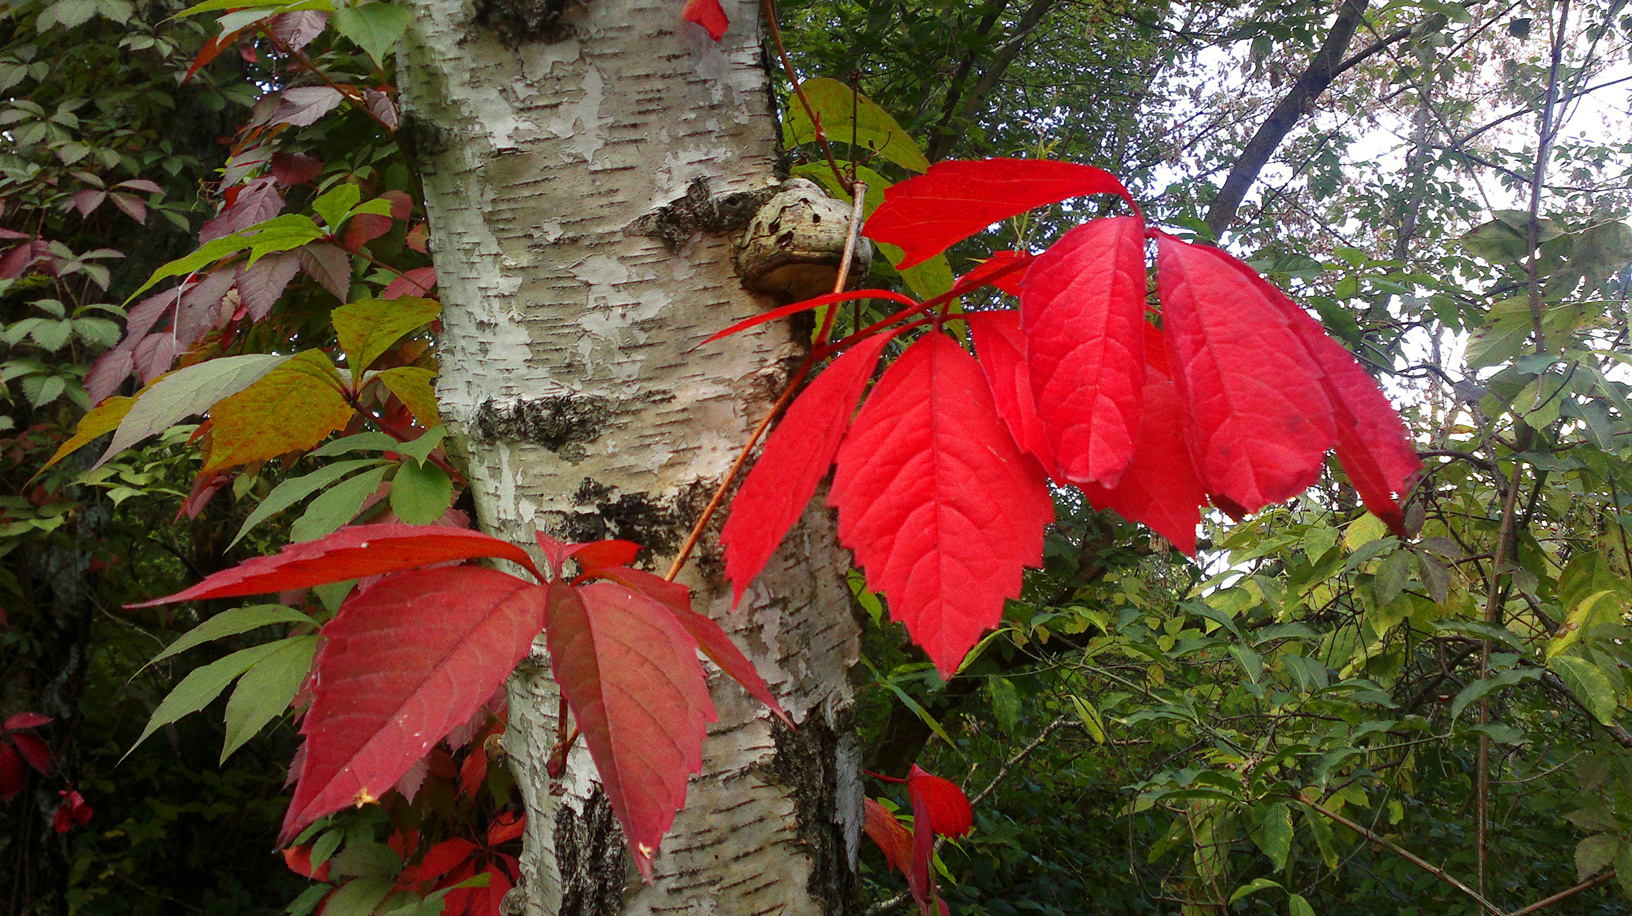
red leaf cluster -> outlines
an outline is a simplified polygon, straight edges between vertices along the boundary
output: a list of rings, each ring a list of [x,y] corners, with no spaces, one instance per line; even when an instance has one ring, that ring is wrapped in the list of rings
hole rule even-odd
[[[21,712],[8,717],[0,729],[0,802],[9,802],[27,786],[27,768],[32,768],[43,776],[49,777],[54,767],[54,758],[49,748],[40,737],[23,732],[45,725],[52,721],[50,717],[31,712]]]
[[[930,916],[933,907],[944,915],[948,911],[936,888],[935,873],[931,866],[936,836],[959,838],[969,833],[972,827],[972,808],[962,790],[948,780],[931,774],[914,764],[906,781],[914,817],[913,829],[909,832],[890,811],[872,799],[864,799],[864,832],[879,846],[891,868],[902,872],[907,877],[911,894],[925,916]]]
[[[54,813],[53,826],[56,833],[65,833],[77,826],[85,826],[93,815],[93,811],[77,790],[59,790],[60,803]]]
[[[550,575],[543,575],[520,547],[480,533],[441,526],[371,525],[351,527],[212,575],[192,588],[147,604],[284,591],[351,579],[364,580],[325,627],[309,681],[310,703],[300,729],[306,740],[293,769],[296,785],[279,840],[286,845],[315,820],[347,806],[375,802],[399,783],[445,737],[471,720],[525,656],[542,628],[557,680],[642,874],[650,880],[653,855],[685,798],[687,778],[700,769],[702,737],[716,715],[696,652],[700,650],[786,721],[787,717],[749,661],[709,617],[692,610],[687,588],[627,566],[640,548],[624,540],[569,545],[540,534],[538,538]],[[534,575],[535,582],[484,567],[437,565],[479,558],[509,559]],[[485,755],[459,778],[472,792],[484,774]],[[569,559],[580,566],[577,579],[561,578]],[[488,893],[496,903],[491,889],[510,878],[495,872]],[[300,853],[291,853],[291,868],[301,869]]]
[[[888,189],[865,234],[905,250],[901,268],[920,262],[1001,219],[1082,194],[1116,194],[1128,202],[1133,215],[1096,219],[1072,229],[1036,258],[1004,251],[969,274],[947,296],[909,307],[894,318],[911,318],[987,282],[1019,294],[1020,310],[969,314],[978,360],[943,333],[925,334],[885,371],[856,412],[882,345],[879,340],[906,328],[867,337],[833,362],[793,403],[742,487],[722,534],[728,572],[739,600],[816,489],[830,461],[837,465],[829,501],[839,509],[839,537],[944,678],[955,672],[983,632],[999,624],[1004,600],[1018,595],[1023,568],[1040,563],[1043,530],[1053,517],[1048,480],[1079,487],[1093,505],[1147,525],[1188,554],[1195,551],[1195,529],[1208,502],[1235,518],[1299,494],[1317,479],[1332,448],[1368,508],[1403,536],[1400,502],[1421,468],[1404,426],[1371,377],[1316,322],[1245,264],[1216,248],[1190,244],[1146,227],[1126,190],[1108,172],[1068,163],[996,159],[977,162],[945,162]],[[1158,309],[1148,304],[1147,238],[1156,238]],[[813,299],[777,311],[789,313],[816,305]]]

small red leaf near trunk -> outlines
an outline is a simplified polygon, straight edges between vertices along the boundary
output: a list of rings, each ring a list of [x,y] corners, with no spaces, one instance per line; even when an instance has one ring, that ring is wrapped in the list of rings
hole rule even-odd
[[[9,802],[27,785],[27,769],[18,751],[8,743],[0,743],[0,802]]]
[[[612,582],[594,582],[577,589],[560,582],[550,584],[546,630],[553,671],[598,771],[602,786],[622,827],[638,869],[649,883],[652,879],[652,858],[685,798],[688,777],[701,769],[701,747],[707,725],[716,718],[692,639],[669,613],[626,587]]]
[[[1187,555],[1194,555],[1196,530],[1207,496],[1194,467],[1183,436],[1183,413],[1174,383],[1152,366],[1146,377],[1142,417],[1137,446],[1127,472],[1114,490],[1092,484],[1081,487],[1086,497],[1096,508],[1114,510],[1130,521],[1145,524]]]
[[[54,830],[58,833],[65,833],[77,826],[84,826],[92,817],[93,811],[77,790],[59,790],[60,803],[54,814]]]
[[[798,518],[828,471],[889,335],[879,335],[862,341],[833,361],[797,398],[768,437],[761,454],[733,500],[719,539],[725,551],[726,576],[733,582],[733,605],[741,598]]]
[[[1229,257],[1217,249],[1188,244],[1163,235],[1158,242],[1158,278],[1168,359],[1185,413],[1186,442],[1206,490],[1223,498],[1220,503],[1247,512],[1297,496],[1319,477],[1325,453],[1337,442],[1332,407],[1324,391],[1320,369],[1282,309],[1232,266]]]
[[[393,787],[404,773],[451,730],[468,719],[524,657],[544,621],[546,589],[504,573],[476,566],[408,571],[386,578],[349,599],[322,632],[326,640],[314,660],[313,701],[300,730],[306,738],[306,756],[278,842],[286,843],[316,819],[351,804],[367,803]]]
[[[718,0],[688,0],[683,12],[683,19],[702,26],[714,41],[720,41],[729,24],[729,20]]]
[[[274,556],[256,558],[210,576],[189,589],[131,607],[143,607],[172,602],[249,595],[300,588],[479,557],[493,557],[518,563],[542,581],[528,553],[509,543],[475,531],[438,526],[386,525],[349,526],[321,539],[290,545]]]
[[[893,814],[873,799],[867,797],[864,801],[864,831],[879,847],[883,853],[889,866],[905,874],[909,872],[912,850],[912,836]]]
[[[1025,358],[1025,344],[1019,311],[1013,310],[968,313],[964,316],[971,329],[980,365],[987,379],[997,409],[1016,443],[1040,462],[1051,477],[1059,478],[1050,447],[1039,418],[1031,384],[1030,370]]]
[[[829,503],[839,508],[839,536],[866,571],[868,588],[887,597],[892,617],[902,622],[945,679],[951,676],[983,632],[999,624],[1005,599],[1019,595],[1023,567],[1040,565],[1044,528],[1053,518],[1053,506],[1040,466],[1018,450],[997,411],[977,361],[947,336],[932,332],[911,346],[884,375],[864,405],[839,450]]]
[[[54,768],[54,756],[44,741],[34,735],[22,734],[10,734],[10,738],[15,744],[17,749],[30,766],[43,776],[50,776]]]
[[[915,764],[912,768],[907,779],[909,794],[913,799],[915,813],[919,810],[920,799],[924,811],[928,813],[929,824],[936,834],[949,837],[962,837],[972,830],[972,809],[968,799],[960,788],[948,780],[928,773]]]
[[[1064,480],[1078,484],[1097,483],[1114,488],[1132,459],[1139,428],[1146,361],[1144,354],[1146,278],[1142,219],[1130,216],[1094,220],[1071,230],[1036,260],[1026,275],[1021,296],[1021,317],[1036,408],[1053,457]]]
[[[48,716],[33,712],[20,712],[8,717],[0,728],[6,731],[12,731],[39,727],[50,723],[53,719]]]
[[[1127,191],[1111,173],[1089,166],[1063,162],[998,158],[976,161],[945,161],[932,165],[926,173],[888,187],[884,201],[869,219],[862,233],[873,239],[903,248],[904,256],[897,268],[912,267],[995,223],[1037,207],[1088,194],[1117,194],[1138,211]]]

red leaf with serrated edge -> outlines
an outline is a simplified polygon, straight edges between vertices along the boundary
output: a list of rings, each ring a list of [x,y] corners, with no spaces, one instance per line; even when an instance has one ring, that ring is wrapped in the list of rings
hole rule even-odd
[[[626,587],[667,610],[695,641],[699,650],[725,673],[768,707],[770,711],[791,728],[796,726],[775,698],[754,666],[712,618],[691,608],[689,588],[645,572],[625,567],[599,569],[596,574]]]
[[[381,299],[390,300],[404,296],[429,297],[436,286],[436,273],[434,267],[423,267],[407,271],[394,279],[385,287],[380,296]]]
[[[490,824],[486,834],[486,843],[491,848],[518,838],[524,833],[526,820],[524,813],[514,813],[507,812],[499,814]]]
[[[1059,478],[1037,410],[1031,386],[1030,371],[1025,358],[1025,344],[1019,313],[1016,309],[967,313],[963,316],[971,329],[979,362],[989,384],[998,413],[1004,420],[1015,442],[1024,450],[1040,461],[1048,475]]]
[[[27,734],[10,734],[10,739],[15,743],[16,747],[28,764],[43,776],[50,776],[54,768],[54,757],[45,742],[36,736]]]
[[[412,878],[405,871],[403,883],[433,882],[441,879],[460,865],[468,861],[481,852],[481,847],[467,839],[455,838],[440,842],[427,851],[422,861],[413,872]]]
[[[1137,445],[1129,467],[1114,490],[1092,484],[1081,487],[1086,497],[1095,508],[1114,510],[1130,521],[1145,524],[1187,555],[1194,555],[1196,532],[1207,497],[1188,452],[1183,435],[1183,413],[1173,381],[1151,366],[1144,384],[1144,402]]]
[[[1248,512],[1298,495],[1319,477],[1325,453],[1335,445],[1337,436],[1332,407],[1322,385],[1321,372],[1285,313],[1217,249],[1193,245],[1162,235],[1158,239],[1158,280],[1167,355],[1185,412],[1186,439],[1199,476],[1208,493],[1221,497],[1220,507]]]
[[[863,340],[833,361],[795,400],[766,440],[762,453],[734,498],[719,539],[725,552],[726,575],[733,582],[733,606],[740,600],[800,516],[830,467],[880,355],[890,336],[882,334]]]
[[[0,743],[0,802],[9,802],[27,785],[27,770],[19,753],[8,743]]]
[[[130,607],[143,607],[172,602],[249,595],[301,588],[466,559],[489,557],[513,561],[543,580],[527,553],[514,545],[479,532],[434,525],[426,526],[384,524],[345,527],[322,539],[290,545],[274,556],[254,558],[230,569],[215,573],[189,589]]]
[[[1229,263],[1283,311],[1323,371],[1322,384],[1333,407],[1337,428],[1337,456],[1367,508],[1400,537],[1408,536],[1402,510],[1396,498],[1405,496],[1421,473],[1422,465],[1403,422],[1375,381],[1346,348],[1328,336],[1318,322],[1244,262],[1224,254]]]
[[[687,0],[683,13],[683,19],[703,27],[714,41],[719,43],[729,24],[729,20],[718,0]]]
[[[187,71],[182,81],[184,83],[191,79],[198,70],[212,62],[221,52],[235,43],[242,30],[234,30],[217,36],[207,41],[198,54]]]
[[[606,540],[577,544],[563,542],[538,531],[535,537],[554,573],[558,574],[567,559],[575,559],[585,574],[606,567],[625,566],[634,560],[641,548],[635,543],[624,540]]]
[[[932,165],[927,172],[887,188],[884,200],[864,226],[864,236],[900,247],[905,253],[897,268],[911,268],[992,224],[1032,209],[1075,197],[1093,194],[1117,194],[1138,211],[1125,187],[1110,173],[1094,167],[1065,162],[997,158],[977,161],[948,160]]]
[[[316,881],[325,882],[329,880],[330,862],[326,861],[315,869],[311,865],[312,849],[310,845],[283,849],[282,855],[288,868],[293,872],[302,876]]]
[[[460,767],[459,794],[473,800],[487,776],[488,768],[488,758],[485,748],[477,747],[469,753]]]
[[[936,834],[949,837],[962,837],[972,830],[972,810],[969,800],[960,788],[949,780],[931,774],[914,764],[907,779],[909,793],[914,799],[915,813],[918,809],[918,799],[922,799],[924,810],[928,813],[930,825]]]
[[[863,406],[839,450],[829,502],[839,509],[839,538],[866,571],[868,588],[887,597],[892,617],[902,622],[945,678],[950,678],[982,633],[1000,623],[1005,598],[1018,597],[1023,567],[1041,563],[1044,527],[1053,519],[1053,506],[1040,466],[1019,450],[999,416],[978,363],[948,336],[932,332],[911,346],[884,375]]]
[[[1035,258],[1028,253],[1009,251],[999,251],[957,280],[951,289],[929,301],[930,305],[953,299],[984,286],[992,285],[1013,295],[1019,295],[1021,281]]]
[[[1026,275],[1021,296],[1021,312],[1032,391],[1051,454],[1064,480],[1077,484],[1096,483],[1114,487],[1132,460],[1143,398],[1146,278],[1142,219],[1130,216],[1094,220],[1073,229],[1037,258]]]
[[[527,653],[544,620],[546,589],[509,575],[477,566],[406,571],[351,596],[322,631],[325,641],[313,661],[313,701],[301,725],[307,753],[278,843],[286,843],[316,819],[351,804],[361,804],[380,796],[452,729],[469,718]]]
[[[8,717],[1,728],[5,731],[11,731],[34,728],[46,725],[53,721],[52,717],[33,712],[20,712]]]
[[[884,855],[889,867],[907,874],[910,866],[912,850],[912,836],[893,814],[872,798],[864,798],[864,831],[878,846]]]
[[[668,612],[619,583],[597,581],[576,589],[559,582],[550,584],[546,631],[553,672],[594,762],[611,807],[620,822],[636,864],[648,884],[652,879],[652,858],[685,798],[688,777],[701,769],[701,747],[707,724],[716,719],[693,640]]]

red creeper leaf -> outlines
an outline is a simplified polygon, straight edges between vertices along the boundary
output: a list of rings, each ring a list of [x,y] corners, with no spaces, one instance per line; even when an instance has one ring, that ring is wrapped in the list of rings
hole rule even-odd
[[[881,849],[889,866],[907,875],[910,866],[912,850],[912,836],[893,814],[879,803],[867,797],[864,801],[864,831]]]
[[[997,409],[1015,441],[1022,449],[1037,458],[1051,477],[1059,478],[1034,399],[1019,312],[1014,309],[966,313],[964,317],[971,328],[980,365],[987,379]]]
[[[313,702],[302,724],[306,755],[279,841],[285,844],[316,819],[348,805],[370,802],[395,785],[404,773],[451,730],[468,719],[524,657],[544,621],[546,589],[504,573],[476,566],[408,571],[386,578],[349,599],[322,632],[326,640],[314,660]]]
[[[58,833],[66,833],[75,826],[83,826],[91,819],[93,812],[91,806],[87,805],[78,790],[59,790],[60,803],[54,814],[54,830]]]
[[[990,225],[1026,211],[1077,196],[1106,193],[1119,195],[1138,211],[1127,191],[1108,171],[1067,162],[994,158],[980,161],[944,161],[931,166],[927,172],[887,188],[884,202],[874,213],[862,231],[867,237],[903,248],[904,257],[897,267],[903,269],[916,265]]]
[[[1208,495],[1199,480],[1183,437],[1183,412],[1173,382],[1152,365],[1145,381],[1143,409],[1137,444],[1130,466],[1115,489],[1092,484],[1082,486],[1086,498],[1097,508],[1114,510],[1130,521],[1145,524],[1187,555],[1195,554],[1195,531]]]
[[[554,672],[594,762],[609,802],[622,827],[637,866],[648,883],[652,880],[652,858],[685,798],[688,777],[701,769],[701,747],[707,724],[716,718],[692,639],[671,616],[626,587],[612,582],[594,582],[577,589],[557,581],[549,586],[546,634]]]
[[[43,776],[50,776],[54,768],[54,757],[45,742],[36,736],[27,734],[11,734],[10,738],[15,744],[17,749],[30,766]]]
[[[0,743],[0,802],[9,802],[27,785],[27,770],[18,751],[8,743]]]
[[[826,305],[858,300],[877,299],[886,299],[908,307],[918,307],[920,303],[899,293],[877,289],[863,289],[826,294],[811,299],[793,303],[750,317],[716,333],[702,343],[709,343],[776,319]]]
[[[733,605],[741,598],[805,508],[831,464],[889,335],[878,335],[861,342],[833,361],[795,400],[765,442],[764,449],[735,497],[720,536],[726,559],[726,573],[733,583]]]
[[[911,346],[884,375],[857,416],[837,455],[837,471],[828,501],[839,508],[839,537],[866,570],[868,588],[886,595],[892,614],[925,650],[943,677],[949,679],[984,631],[999,624],[1005,599],[1018,596],[1023,566],[1040,564],[1044,529],[1053,517],[1053,506],[1040,466],[1019,451],[996,409],[978,363],[947,336],[932,332]]]
[[[1036,408],[1053,457],[1064,479],[1075,484],[1100,483],[1113,488],[1132,460],[1143,399],[1146,277],[1142,220],[1131,216],[1095,220],[1074,228],[1037,259],[1026,275],[1021,296],[1021,317]]]
[[[1220,508],[1250,512],[1301,493],[1319,477],[1325,453],[1337,439],[1332,407],[1322,387],[1321,371],[1283,311],[1246,277],[1233,268],[1227,255],[1217,249],[1188,244],[1164,235],[1158,239],[1158,278],[1168,359],[1185,410],[1186,440],[1206,491],[1221,497]]]
[[[39,727],[50,723],[53,719],[48,716],[33,712],[21,712],[8,717],[0,728],[6,731],[12,731]]]
[[[683,19],[703,27],[714,41],[719,43],[729,24],[729,20],[718,0],[688,0],[683,12]]]
[[[241,596],[299,588],[417,568],[429,565],[486,556],[514,561],[542,580],[530,557],[518,547],[480,532],[434,525],[424,526],[385,524],[346,527],[322,539],[289,545],[276,555],[251,559],[233,568],[215,573],[189,589],[132,607],[209,598]]]
[[[907,781],[909,793],[913,800],[915,813],[919,810],[919,799],[928,817],[930,826],[937,835],[952,837],[960,837],[969,833],[972,828],[972,810],[969,800],[958,786],[948,780],[928,773],[915,764],[910,771]]]

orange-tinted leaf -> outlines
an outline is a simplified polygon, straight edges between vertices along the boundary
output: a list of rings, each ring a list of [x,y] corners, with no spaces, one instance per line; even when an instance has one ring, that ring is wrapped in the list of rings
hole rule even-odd
[[[302,723],[307,752],[279,840],[285,844],[314,820],[344,807],[376,800],[451,730],[473,715],[525,656],[544,621],[545,588],[480,566],[403,571],[353,595],[321,633],[326,638],[313,663],[313,702]]]
[[[1114,176],[1103,170],[1074,163],[996,158],[978,161],[945,161],[932,165],[927,172],[889,187],[885,200],[868,221],[862,232],[870,238],[900,247],[905,254],[897,268],[909,268],[997,222],[1037,207],[1088,194],[1117,194],[1133,206],[1132,198]]]
[[[872,798],[864,798],[864,831],[878,846],[883,853],[889,866],[906,874],[910,866],[912,847],[912,836],[893,814]]]
[[[254,558],[232,568],[214,574],[189,589],[131,607],[143,607],[172,602],[249,595],[307,587],[460,560],[490,557],[514,561],[542,580],[526,552],[509,543],[475,531],[440,526],[384,525],[347,526],[324,538],[293,544],[274,556]]]
[[[868,588],[887,597],[892,617],[904,623],[914,640],[923,647],[943,677],[949,678],[984,631],[999,624],[1005,599],[1018,596],[1023,566],[1040,564],[1044,529],[1054,515],[1041,467],[1019,451],[997,411],[978,363],[948,336],[932,332],[911,346],[884,375],[864,405],[839,450],[829,502],[839,508],[839,537],[866,571]]]
[[[738,491],[719,538],[725,552],[726,575],[733,583],[733,604],[739,601],[800,516],[831,464],[889,335],[880,334],[862,341],[837,358],[798,396],[767,439],[761,455]]]
[[[217,403],[209,410],[213,425],[212,443],[208,459],[200,474],[207,474],[294,451],[305,451],[317,445],[331,433],[345,427],[357,413],[340,393],[341,382],[329,357],[317,349],[299,353],[244,390]]]
[[[133,397],[109,397],[79,420],[75,434],[58,448],[43,468],[49,468],[68,455],[101,436],[116,429],[137,399]]]
[[[608,800],[623,829],[637,867],[649,883],[658,845],[685,799],[688,776],[701,769],[701,747],[707,724],[716,718],[692,639],[666,610],[616,582],[597,581],[576,589],[558,581],[550,585],[546,631],[554,674],[593,759]]]
[[[1320,474],[1325,453],[1337,442],[1332,408],[1321,383],[1321,372],[1285,313],[1217,249],[1193,245],[1162,235],[1158,244],[1158,278],[1168,359],[1185,413],[1186,439],[1199,476],[1207,491],[1222,498],[1218,505],[1251,512],[1267,504],[1285,501],[1306,489]]]
[[[1151,367],[1145,380],[1143,409],[1137,444],[1131,464],[1114,490],[1092,484],[1081,487],[1086,497],[1097,508],[1114,510],[1130,521],[1145,524],[1187,555],[1195,554],[1195,534],[1207,496],[1195,470],[1183,436],[1183,413],[1173,381]]]
[[[913,797],[915,813],[919,807],[918,799],[922,799],[923,810],[927,812],[930,826],[936,834],[949,837],[960,837],[969,833],[972,828],[972,810],[969,800],[958,786],[948,780],[931,774],[914,764],[907,779],[909,794]]]
[[[411,878],[405,873],[404,878],[416,882],[437,882],[460,865],[470,860],[481,852],[481,848],[469,840],[461,838],[452,838],[439,843],[428,850]]]
[[[1062,479],[1077,484],[1096,483],[1114,487],[1133,458],[1143,397],[1146,277],[1142,219],[1131,216],[1095,220],[1074,228],[1037,259],[1026,275],[1021,296],[1021,318],[1026,340],[1025,350],[1037,413]]]

